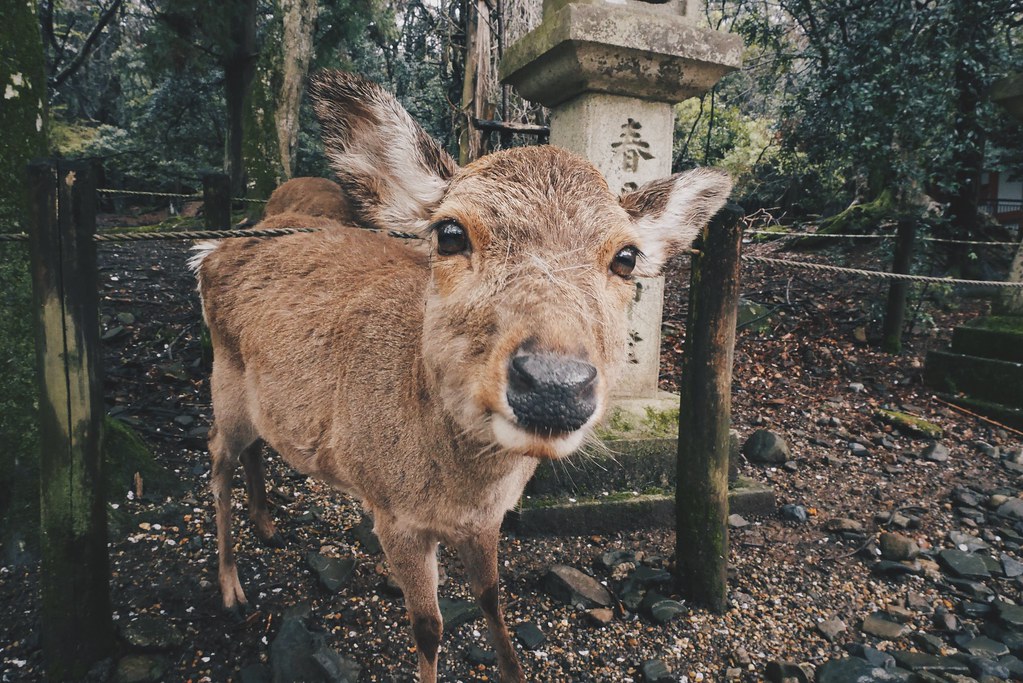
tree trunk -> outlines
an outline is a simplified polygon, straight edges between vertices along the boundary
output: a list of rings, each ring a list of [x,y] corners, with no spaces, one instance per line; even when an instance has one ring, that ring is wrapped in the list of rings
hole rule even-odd
[[[232,190],[235,196],[243,196],[246,188],[243,147],[245,104],[253,82],[257,54],[256,45],[256,0],[235,0],[232,4],[231,29],[231,50],[224,60],[225,97],[227,113],[227,135],[225,169],[231,178]]]
[[[26,3],[22,0],[0,0],[0,21],[4,27],[4,37],[0,44],[0,89],[4,94],[0,108],[0,130],[4,131],[0,145],[0,232],[15,232],[13,223],[21,221],[28,206],[25,172],[26,165],[32,158],[44,155],[46,150],[46,66],[38,19],[35,12],[35,3]]]
[[[465,65],[461,101],[462,118],[459,139],[459,164],[464,165],[481,156],[482,138],[480,132],[473,124],[473,120],[481,117],[486,98],[490,73],[490,58],[491,32],[488,17],[489,11],[485,0],[467,0],[466,5],[465,23],[466,35]]]
[[[281,165],[285,179],[291,178],[294,173],[298,141],[300,107],[305,83],[313,53],[313,41],[318,11],[318,0],[281,0],[284,15],[282,44],[283,72],[275,116],[280,153]]]

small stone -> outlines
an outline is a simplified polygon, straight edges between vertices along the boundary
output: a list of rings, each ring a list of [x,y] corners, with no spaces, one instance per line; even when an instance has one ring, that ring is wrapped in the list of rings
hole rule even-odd
[[[787,662],[779,660],[773,660],[767,664],[765,672],[766,679],[772,683],[811,683],[812,678],[808,678],[806,673],[799,664],[792,662]]]
[[[902,534],[890,532],[880,534],[879,543],[882,557],[887,560],[896,561],[913,560],[919,555],[920,549],[916,542],[912,539]]]
[[[995,593],[983,583],[966,579],[960,579],[951,577],[947,577],[948,583],[972,599],[980,601],[986,601]]]
[[[749,522],[742,517],[741,515],[737,514],[732,514],[728,516],[727,521],[728,526],[733,529],[740,529],[749,526]]]
[[[853,382],[848,385],[849,390],[854,393],[859,393],[864,391],[864,384],[857,382]]]
[[[664,662],[658,659],[652,659],[644,662],[641,666],[643,680],[653,683],[663,683],[675,680]]]
[[[971,656],[965,660],[972,674],[982,680],[990,677],[1001,680],[1007,680],[1010,675],[1009,669],[995,660],[980,656]]]
[[[515,636],[526,650],[537,650],[546,638],[545,634],[532,622],[522,622],[515,627]]]
[[[858,442],[854,441],[849,443],[849,450],[852,455],[859,457],[864,457],[869,455],[869,449],[864,445]]]
[[[1023,499],[1017,498],[1011,498],[997,508],[997,514],[1002,517],[1017,521],[1023,520]]]
[[[982,440],[974,441],[974,447],[980,452],[988,457],[997,458],[999,457],[999,449],[996,447]]]
[[[980,501],[978,497],[974,492],[962,488],[954,490],[952,497],[954,504],[970,507],[977,507],[980,505]]]
[[[123,326],[118,325],[109,329],[101,335],[101,341],[113,341],[127,334],[127,332]]]
[[[934,462],[946,462],[949,458],[949,449],[939,442],[933,442],[924,449],[921,455],[924,459]]]
[[[893,653],[897,663],[900,667],[915,672],[927,672],[969,675],[970,670],[967,665],[952,658],[915,652],[903,651],[898,651]]]
[[[793,504],[784,504],[779,510],[782,519],[802,523],[806,523],[809,519],[807,510],[804,506]]]
[[[889,654],[872,647],[859,643],[849,643],[845,648],[850,655],[863,659],[873,666],[883,669],[894,669],[896,665],[894,658]]]
[[[967,600],[960,603],[959,609],[963,616],[970,618],[985,618],[992,613],[993,608],[989,603],[971,601]]]
[[[321,584],[326,590],[332,593],[338,592],[349,584],[354,573],[356,562],[354,558],[339,558],[327,557],[315,552],[309,552],[306,559],[309,566],[317,574]]]
[[[997,510],[998,508],[1010,499],[1010,497],[1006,495],[1002,494],[994,494],[988,497],[987,505],[989,508]]]
[[[462,625],[472,622],[482,616],[482,612],[476,603],[464,600],[440,598],[439,605],[445,633],[452,633]]]
[[[175,625],[166,620],[155,616],[142,615],[120,626],[121,635],[128,644],[134,648],[149,651],[169,650],[181,647],[184,642],[184,637]]]
[[[189,427],[195,422],[195,418],[191,415],[186,414],[182,414],[174,417],[174,422],[179,425],[183,427]]]
[[[612,604],[612,597],[607,588],[594,578],[572,567],[565,565],[555,565],[549,569],[543,580],[543,588],[548,594],[567,605],[580,606],[584,608],[597,607],[607,607]]]
[[[485,650],[477,645],[471,644],[468,649],[465,656],[467,661],[475,665],[492,666],[496,663],[496,655],[493,651]]]
[[[921,565],[917,562],[897,562],[889,560],[880,560],[871,567],[872,572],[879,576],[884,576],[894,578],[909,575],[920,575],[924,573]]]
[[[130,654],[119,660],[115,676],[116,683],[155,683],[162,680],[167,667],[166,661],[161,657],[142,654]]]
[[[978,637],[968,638],[961,642],[956,641],[960,648],[972,655],[980,657],[997,658],[1009,654],[1009,649],[1005,644],[996,641],[986,636],[976,636]]]
[[[603,626],[611,623],[614,618],[614,613],[612,609],[606,608],[595,608],[586,611],[585,613],[588,620],[593,624],[597,626]]]
[[[864,632],[875,636],[884,640],[896,640],[904,635],[908,631],[907,627],[889,619],[884,613],[876,612],[864,618],[862,628]]]
[[[129,312],[120,312],[115,316],[121,324],[126,325],[133,325],[136,320],[135,316]]]
[[[782,437],[766,429],[761,429],[754,432],[742,446],[741,453],[751,462],[758,463],[781,464],[790,459],[789,447]]]
[[[825,530],[832,532],[840,532],[863,533],[864,527],[862,523],[858,521],[846,518],[834,518],[827,521],[824,526]]]
[[[840,619],[836,617],[832,617],[817,624],[818,631],[830,642],[834,642],[838,635],[847,630],[846,624]]]
[[[1016,632],[1023,632],[1023,607],[1014,605],[1001,601],[994,602],[994,608],[1000,621],[1009,629]]]
[[[651,590],[644,599],[640,609],[656,623],[661,624],[665,624],[677,617],[686,613],[687,609],[682,604],[677,601],[666,598]]]
[[[930,610],[931,604],[930,600],[925,596],[919,593],[912,591],[908,591],[906,598],[906,605],[911,609],[921,612]]]
[[[1002,554],[1000,560],[1001,560],[1002,570],[1007,578],[1014,578],[1023,575],[1023,563],[1016,560],[1007,554]]]
[[[861,659],[854,657],[847,657],[839,659],[832,659],[819,666],[816,672],[816,683],[891,683],[907,681],[906,677],[873,665]]]
[[[910,623],[914,619],[915,615],[912,611],[904,607],[894,604],[890,604],[885,607],[885,613],[898,622],[904,624]]]
[[[940,655],[944,651],[945,645],[943,640],[931,634],[921,632],[913,633],[913,640],[921,650],[927,653],[935,655]]]
[[[379,554],[383,551],[379,541],[373,529],[374,523],[372,519],[369,515],[363,514],[358,524],[351,529],[352,534],[367,554],[374,555]]]
[[[955,575],[962,578],[988,578],[990,575],[984,562],[979,556],[956,549],[947,549],[941,551],[938,556],[939,562],[947,569]]]
[[[1023,662],[1017,657],[1013,655],[1008,655],[998,659],[999,663],[1009,671],[1010,677],[1014,680],[1023,680]]]
[[[633,582],[643,587],[662,585],[669,583],[673,580],[670,572],[663,568],[657,568],[643,565],[636,568],[630,577]]]

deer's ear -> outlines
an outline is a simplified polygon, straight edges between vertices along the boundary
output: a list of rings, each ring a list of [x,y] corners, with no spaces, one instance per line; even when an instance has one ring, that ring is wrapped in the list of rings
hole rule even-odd
[[[440,202],[457,167],[454,161],[411,117],[392,95],[376,84],[350,73],[330,70],[320,72],[311,79],[310,90],[315,112],[321,124],[326,155],[361,224],[382,229],[416,230],[424,228],[429,216]]]
[[[646,257],[637,264],[635,275],[655,276],[670,256],[679,250],[690,246],[708,222],[725,204],[732,188],[731,178],[722,170],[701,168],[679,173],[664,179],[653,181],[635,191],[621,197],[620,202],[632,218],[634,227],[639,237],[638,247]]]

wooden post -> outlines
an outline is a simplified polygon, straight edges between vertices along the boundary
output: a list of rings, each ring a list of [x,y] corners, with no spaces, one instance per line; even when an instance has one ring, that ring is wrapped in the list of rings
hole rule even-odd
[[[231,180],[229,175],[221,172],[208,172],[202,175],[205,224],[206,228],[212,230],[219,230],[231,228]]]
[[[902,330],[904,324],[909,282],[904,280],[893,280],[890,284],[882,336],[884,350],[893,353],[901,352]],[[891,273],[909,274],[911,268],[916,228],[916,219],[905,217],[898,222],[896,243]]]
[[[728,471],[732,368],[738,299],[740,290],[741,208],[729,203],[703,231],[701,253],[692,259],[691,283],[680,406],[676,493],[677,530],[676,543],[676,584],[687,598],[721,613],[726,609],[728,542]]]
[[[86,163],[61,160],[33,162],[28,169],[31,200],[29,223],[39,396],[41,509],[41,643],[47,678],[53,682],[83,678],[93,663],[109,654],[113,643],[109,587],[105,488],[101,440],[103,413],[96,257],[94,241],[96,202],[95,171]]]

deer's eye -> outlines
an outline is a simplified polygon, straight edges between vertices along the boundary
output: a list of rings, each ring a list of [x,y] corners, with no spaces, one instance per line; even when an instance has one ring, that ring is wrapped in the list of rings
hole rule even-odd
[[[618,251],[615,255],[610,265],[611,272],[625,279],[629,279],[635,267],[638,254],[638,250],[632,246],[627,246]]]
[[[448,220],[441,223],[435,230],[437,237],[437,252],[441,255],[455,255],[469,251],[470,242],[465,228],[453,220]]]

